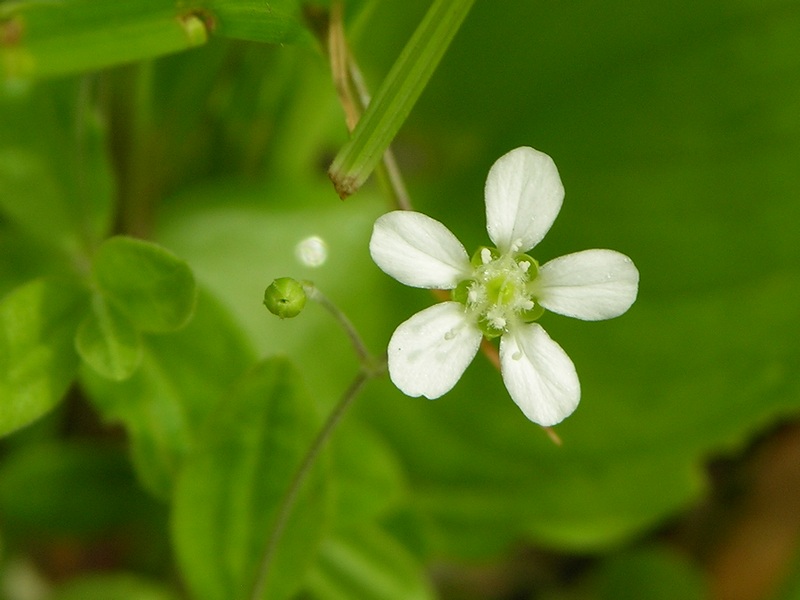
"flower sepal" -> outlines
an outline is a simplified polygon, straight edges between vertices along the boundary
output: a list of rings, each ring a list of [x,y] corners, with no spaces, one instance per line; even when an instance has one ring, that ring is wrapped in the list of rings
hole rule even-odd
[[[307,299],[307,295],[302,283],[294,279],[286,277],[282,277],[274,280],[271,285],[266,288],[264,296],[264,304],[270,312],[282,319],[296,317],[304,309]]]

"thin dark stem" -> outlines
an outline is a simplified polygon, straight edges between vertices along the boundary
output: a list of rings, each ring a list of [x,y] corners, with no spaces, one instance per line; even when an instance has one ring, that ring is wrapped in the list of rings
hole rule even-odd
[[[384,151],[382,159],[386,179],[398,208],[402,210],[413,210],[412,203],[393,152],[390,146]],[[348,62],[350,78],[358,94],[362,109],[367,107],[371,99],[364,78],[353,55],[348,52]]]
[[[304,282],[304,288],[309,298],[317,302],[335,318],[347,335],[359,360],[363,368],[370,369],[375,362],[355,327],[346,315],[317,288],[311,282]]]
[[[261,561],[256,582],[251,595],[251,600],[261,600],[265,590],[273,557],[291,515],[298,494],[319,455],[346,411],[361,391],[369,379],[377,375],[362,368],[331,412],[306,453],[291,482],[281,503],[272,529],[267,540],[267,544]]]

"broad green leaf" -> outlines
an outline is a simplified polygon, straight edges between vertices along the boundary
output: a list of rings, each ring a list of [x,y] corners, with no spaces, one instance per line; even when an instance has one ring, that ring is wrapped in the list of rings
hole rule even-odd
[[[138,328],[145,332],[163,333],[179,329],[187,323],[194,309],[196,290],[193,274],[186,263],[164,248],[150,242],[126,237],[118,236],[109,239],[100,246],[94,259],[93,272],[98,284],[116,306],[129,317]]]
[[[0,210],[23,230],[44,242],[81,255],[101,241],[107,234],[110,225],[114,193],[114,183],[106,147],[106,133],[104,123],[95,110],[94,89],[90,81],[66,80],[39,84],[24,92],[13,94],[0,87],[0,203]]]
[[[422,567],[408,551],[394,539],[375,525],[363,525],[325,540],[321,546],[317,560],[309,574],[307,586],[313,597],[318,600],[349,600],[355,598],[368,598],[372,600],[419,600],[434,599],[436,595]]]
[[[297,375],[284,359],[271,359],[260,364],[247,375],[211,416],[178,480],[174,497],[172,530],[182,574],[197,600],[285,599],[297,591],[319,542],[325,520],[324,480],[318,463],[312,470],[296,497],[288,520],[273,552],[267,550],[290,485],[317,430],[316,407],[301,390]],[[265,569],[265,556],[271,559]]]
[[[690,563],[688,559],[663,548],[651,548],[633,551],[610,557],[595,574],[598,600],[671,600],[679,598],[683,600],[702,600],[709,597],[706,583],[699,567]]]
[[[35,78],[69,74],[152,58],[192,48],[206,43],[211,35],[274,43],[287,43],[306,38],[299,2],[295,0],[278,0],[267,4],[253,0],[141,0],[121,2],[94,2],[90,0],[69,0],[59,3],[21,1],[0,7],[0,32],[5,42],[0,50],[0,77],[10,80]]]
[[[477,3],[396,142],[410,156],[426,156],[425,164],[409,161],[416,206],[448,225],[470,250],[487,241],[482,190],[491,163],[514,146],[531,145],[554,156],[566,189],[565,203],[549,234],[531,254],[541,262],[583,248],[610,247],[630,255],[641,271],[640,298],[627,315],[607,322],[590,324],[547,314],[540,322],[573,359],[582,384],[582,401],[575,414],[556,429],[565,443],[558,449],[524,418],[508,396],[498,373],[479,356],[453,391],[435,402],[403,397],[388,385],[358,402],[359,415],[385,435],[409,472],[412,501],[425,517],[436,555],[486,556],[522,539],[573,551],[600,550],[650,531],[700,498],[706,487],[705,460],[740,449],[755,435],[800,411],[798,312],[800,248],[797,242],[800,136],[797,103],[800,81],[784,75],[800,69],[800,5],[782,0],[655,5],[508,3],[501,14],[492,3]],[[388,63],[383,39],[397,29],[390,6],[378,2],[369,32],[353,51],[365,61]],[[394,307],[386,318],[385,343],[394,327],[430,301],[422,293],[402,291],[387,279]],[[522,23],[536,23],[536,35],[524,35]]]
[[[84,576],[70,581],[56,590],[52,600],[176,600],[180,596],[162,584],[151,581],[135,575],[120,573],[112,573],[89,576]]]
[[[144,341],[144,356],[141,368],[127,381],[115,383],[86,370],[82,374],[82,381],[92,402],[106,420],[124,424],[131,441],[133,461],[140,479],[149,491],[163,499],[170,498],[175,478],[185,457],[193,447],[199,430],[213,408],[226,397],[235,380],[255,361],[254,353],[226,312],[210,295],[202,293],[198,296],[197,312],[188,326],[176,333],[166,336],[145,336]]]
[[[406,491],[404,477],[397,458],[387,444],[368,427],[350,415],[339,424],[331,446],[332,495],[334,502],[334,522],[339,528],[352,526],[384,516],[405,500]]]
[[[67,443],[47,442],[22,446],[5,456],[0,469],[0,518],[9,533],[20,535],[77,535],[86,536],[107,533],[109,529],[143,525],[162,513],[157,504],[138,488],[128,460],[119,448],[96,443]]]
[[[384,389],[385,397],[367,395],[358,406],[389,440],[397,453],[407,461],[415,506],[434,519],[433,538],[444,546],[438,552],[482,557],[525,535],[548,546],[584,551],[597,550],[624,540],[679,510],[703,492],[702,459],[710,453],[733,449],[764,425],[797,411],[800,383],[791,366],[800,354],[793,325],[797,313],[781,299],[800,295],[800,278],[778,276],[733,294],[721,293],[701,300],[677,299],[670,306],[642,304],[625,317],[582,332],[578,321],[574,327],[552,317],[544,322],[550,333],[570,352],[583,383],[583,401],[577,412],[557,429],[565,443],[558,448],[522,416],[503,388],[499,374],[482,359],[471,367],[451,394],[435,402],[421,402]],[[758,328],[730,328],[725,325],[732,310],[746,312]],[[679,328],[665,327],[663,323],[681,323]]]
[[[85,309],[83,293],[70,280],[50,279],[39,279],[15,289],[0,301],[0,435],[5,435],[32,422],[53,408],[61,399],[75,375],[78,359],[74,349],[74,336]]]
[[[111,305],[99,294],[95,294],[91,301],[92,310],[84,319],[79,327],[76,337],[76,349],[83,360],[99,374],[109,379],[120,381],[129,378],[140,364],[142,357],[142,345],[140,335],[128,318]]]

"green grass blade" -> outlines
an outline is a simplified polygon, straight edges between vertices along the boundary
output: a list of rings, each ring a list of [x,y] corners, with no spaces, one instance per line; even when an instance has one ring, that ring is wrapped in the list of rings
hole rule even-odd
[[[475,0],[436,0],[403,50],[357,125],[350,140],[339,152],[329,170],[329,175],[340,197],[344,198],[355,192],[364,183],[379,161],[416,102]]]

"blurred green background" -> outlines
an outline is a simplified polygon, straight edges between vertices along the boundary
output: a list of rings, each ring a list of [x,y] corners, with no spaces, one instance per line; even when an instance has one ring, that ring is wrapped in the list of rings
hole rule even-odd
[[[800,239],[800,2],[776,0],[720,0],[660,2],[519,2],[478,0],[393,146],[416,208],[447,224],[470,250],[486,242],[482,186],[493,160],[514,147],[528,144],[553,156],[567,191],[564,206],[550,233],[532,253],[540,262],[586,248],[612,248],[631,256],[641,273],[639,299],[627,314],[609,322],[587,323],[548,314],[540,322],[572,357],[582,382],[582,401],[576,413],[556,428],[564,444],[556,446],[518,411],[489,363],[479,356],[453,391],[435,402],[405,397],[385,379],[371,383],[333,439],[334,471],[340,486],[336,527],[310,576],[309,597],[335,598],[336,559],[352,551],[370,577],[387,576],[386,593],[350,591],[350,597],[487,599],[658,598],[780,599],[800,597],[795,555],[800,539],[800,375]],[[433,301],[426,292],[403,287],[371,264],[367,249],[372,221],[391,206],[374,182],[346,202],[338,199],[324,172],[348,136],[325,58],[307,35],[278,46],[212,37],[205,47],[85,76],[39,82],[25,93],[47,99],[90,84],[107,125],[107,143],[116,179],[117,229],[151,237],[188,261],[202,287],[260,356],[287,354],[322,411],[330,408],[358,368],[341,330],[315,305],[296,320],[277,321],[260,306],[264,287],[275,277],[310,278],[353,319],[374,352],[380,353],[396,325]],[[33,440],[101,438],[74,399],[46,420],[2,442],[0,470],[0,536],[9,536],[12,558],[31,555],[54,574],[52,538],[64,544],[63,524],[81,514],[56,501],[57,494],[25,482],[51,464],[25,455]],[[375,90],[430,4],[422,0],[361,1],[346,5],[346,33],[371,89]],[[24,246],[9,215],[2,217],[2,292],[40,272],[37,242]],[[127,544],[120,566],[160,577],[161,567],[140,554],[166,555],[163,533]],[[317,270],[302,266],[293,255],[297,241],[316,234],[328,241],[329,261]],[[111,504],[130,516],[130,495],[109,484],[86,505]],[[53,497],[38,510],[58,518],[50,525],[31,515],[30,497]],[[148,524],[163,529],[164,507],[159,504]],[[102,386],[85,377],[83,388],[103,398]],[[30,127],[49,135],[34,111]],[[140,491],[139,508],[153,501]]]

